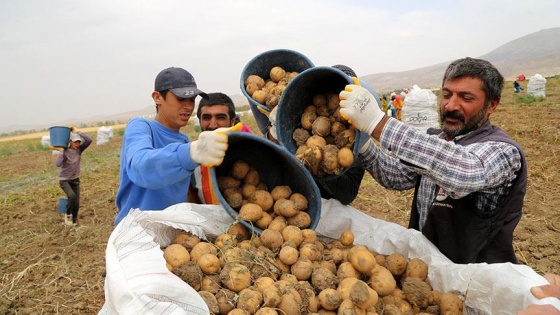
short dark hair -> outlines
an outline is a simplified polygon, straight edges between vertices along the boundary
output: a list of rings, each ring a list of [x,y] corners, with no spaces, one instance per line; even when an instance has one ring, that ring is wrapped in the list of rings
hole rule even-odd
[[[236,113],[234,104],[231,98],[227,95],[219,92],[213,93],[207,93],[208,97],[207,99],[203,98],[200,100],[197,111],[197,116],[200,120],[201,116],[201,111],[202,107],[208,106],[219,105],[228,105],[228,110],[229,118],[234,119]]]
[[[485,99],[486,105],[495,100],[500,100],[502,91],[504,84],[504,79],[496,67],[489,62],[485,60],[467,57],[453,61],[447,68],[443,77],[442,86],[446,81],[465,77],[478,78],[484,83],[482,88],[485,93]]]
[[[356,72],[355,74],[354,70],[347,66],[338,64],[331,67],[336,68],[336,69],[340,70],[346,74],[351,77],[357,77]]]

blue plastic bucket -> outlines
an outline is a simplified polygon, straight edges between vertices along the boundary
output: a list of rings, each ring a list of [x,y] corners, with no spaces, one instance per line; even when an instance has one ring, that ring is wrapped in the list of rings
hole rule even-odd
[[[52,147],[56,147],[67,148],[69,143],[71,130],[69,127],[63,126],[54,126],[49,128],[50,139],[50,143]]]
[[[247,99],[259,128],[262,134],[266,134],[268,123],[268,116],[262,113],[259,108],[269,113],[271,109],[264,105],[257,102],[246,92],[245,85],[245,81],[249,75],[257,75],[261,77],[266,81],[270,78],[270,71],[273,67],[278,66],[282,67],[286,72],[301,72],[314,66],[314,64],[304,55],[296,51],[285,49],[277,49],[264,52],[254,57],[248,62],[242,71],[240,82],[240,87],[243,94]]]
[[[58,209],[58,213],[61,214],[66,214],[67,198],[63,197],[61,197],[60,199],[59,197]]]
[[[321,213],[321,201],[320,192],[311,174],[298,159],[284,148],[258,135],[242,132],[233,132],[228,135],[228,147],[223,162],[219,165],[210,169],[214,189],[221,204],[232,218],[237,219],[238,212],[229,205],[219,190],[217,178],[228,176],[235,161],[242,160],[255,168],[259,174],[261,182],[265,183],[269,189],[281,185],[287,185],[294,191],[302,194],[308,199],[308,207],[307,211],[311,219],[311,225],[307,228],[316,229]],[[251,231],[260,235],[262,230],[250,223],[241,219],[241,223]]]

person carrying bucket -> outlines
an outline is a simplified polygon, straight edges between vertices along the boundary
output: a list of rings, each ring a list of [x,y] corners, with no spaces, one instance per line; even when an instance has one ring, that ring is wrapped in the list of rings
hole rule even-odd
[[[80,205],[80,180],[79,178],[81,170],[80,166],[82,153],[89,147],[92,142],[92,138],[84,132],[78,131],[73,125],[70,129],[71,133],[68,148],[58,147],[55,149],[60,151],[56,159],[55,164],[56,166],[61,168],[59,175],[59,184],[61,188],[67,196],[66,213],[64,217],[66,225],[72,226],[78,226],[78,213]]]

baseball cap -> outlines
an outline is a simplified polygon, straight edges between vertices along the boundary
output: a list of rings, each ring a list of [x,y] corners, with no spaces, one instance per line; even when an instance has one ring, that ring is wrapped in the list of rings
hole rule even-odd
[[[71,141],[80,141],[81,143],[82,139],[79,135],[75,133],[71,133],[70,138]]]
[[[155,91],[160,91],[169,90],[176,96],[182,98],[191,98],[199,95],[204,98],[208,98],[208,95],[202,91],[198,89],[194,77],[189,72],[184,69],[176,67],[171,67],[161,71],[157,76],[155,80]]]
[[[357,77],[356,73],[349,67],[344,65],[339,64],[332,66],[332,67],[337,69],[340,70],[346,74],[351,77]]]

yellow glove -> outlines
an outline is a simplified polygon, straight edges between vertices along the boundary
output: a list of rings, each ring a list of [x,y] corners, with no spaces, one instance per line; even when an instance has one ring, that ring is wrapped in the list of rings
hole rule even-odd
[[[70,128],[70,131],[74,133],[76,131],[76,127],[73,125],[72,125],[68,128]]]
[[[213,131],[205,131],[200,134],[198,140],[192,142],[190,148],[190,155],[193,161],[204,166],[216,166],[221,164],[222,162],[228,147],[228,132],[242,131],[242,123],[240,123],[228,128],[219,128]]]

